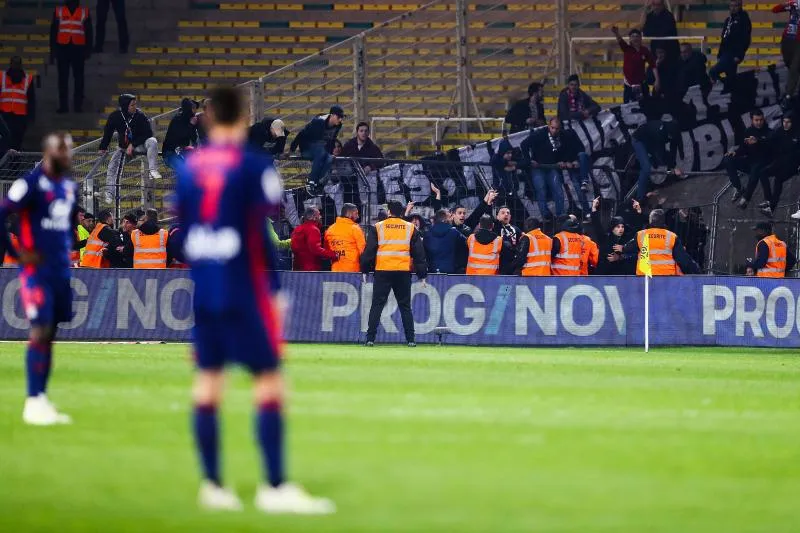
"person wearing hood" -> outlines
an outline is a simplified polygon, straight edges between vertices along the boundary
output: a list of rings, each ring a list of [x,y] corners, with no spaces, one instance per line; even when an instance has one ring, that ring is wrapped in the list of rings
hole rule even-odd
[[[666,229],[666,217],[663,209],[655,209],[650,212],[648,228],[637,232],[636,237],[628,242],[623,249],[623,255],[633,257],[640,257],[640,249],[646,235],[649,239],[650,245],[649,256],[653,276],[675,276],[683,274],[700,274],[700,268],[686,251],[680,238],[674,233]],[[636,275],[644,275],[640,259],[636,267]]]
[[[183,98],[179,112],[171,119],[162,146],[162,157],[168,166],[173,168],[184,159],[183,152],[191,149],[197,146],[198,142],[197,124],[198,120],[195,114],[196,105],[194,101],[188,98]]]
[[[154,136],[150,122],[146,115],[137,108],[137,101],[135,96],[131,94],[121,94],[118,100],[119,108],[109,115],[104,130],[104,134],[99,147],[99,153],[105,154],[109,146],[113,133],[117,132],[119,143],[119,149],[114,152],[107,169],[105,200],[108,204],[113,203],[114,195],[118,194],[116,180],[124,163],[124,156],[131,158],[137,155],[146,155],[146,159],[150,177],[157,180],[162,178],[158,170],[158,142]]]
[[[497,151],[491,158],[491,165],[493,177],[493,187],[498,193],[504,203],[516,194],[517,188],[517,173],[518,171],[517,162],[514,158],[514,153],[512,145],[508,139],[504,138],[500,143]]]
[[[794,176],[798,174],[800,163],[800,127],[794,126],[794,120],[792,114],[785,114],[782,119],[781,127],[776,129],[771,135],[769,145],[772,154],[771,162],[763,171],[764,177],[773,176],[774,180],[768,196],[769,204],[760,208],[763,214],[771,218],[775,212],[782,194],[783,184]]]
[[[446,209],[439,209],[436,214],[435,222],[424,236],[423,243],[428,261],[429,271],[435,273],[454,274],[458,272],[458,259],[466,254],[467,246],[467,238],[454,227],[452,226],[450,212]]]
[[[375,159],[383,159],[383,154],[379,147],[374,143],[370,137],[370,128],[368,122],[359,122],[356,127],[356,136],[346,142],[343,146],[341,153],[342,157],[364,158]],[[368,173],[382,166],[380,163],[370,162],[362,165],[365,173]]]
[[[543,83],[534,82],[529,85],[528,90],[528,97],[517,101],[510,107],[505,118],[505,122],[510,125],[510,134],[522,131],[545,125],[545,114],[543,102]]]
[[[287,138],[290,132],[285,126],[283,120],[273,117],[266,117],[250,127],[248,135],[248,145],[255,150],[270,154],[274,159],[281,155],[284,151]]]
[[[171,260],[168,253],[168,231],[158,226],[158,212],[154,209],[147,209],[145,213],[139,220],[139,227],[131,232],[131,239],[133,243],[133,269],[166,269]]]
[[[322,260],[336,261],[338,256],[335,251],[323,248],[321,244],[322,236],[320,228],[321,215],[317,206],[306,207],[303,217],[303,223],[296,227],[291,234],[291,247],[294,258],[293,271],[322,271]]]
[[[33,121],[35,117],[35,92],[33,75],[24,72],[22,58],[18,56],[11,57],[9,68],[4,72],[0,73],[0,114],[9,130],[10,136],[9,148],[20,151],[28,123]]]
[[[611,218],[609,229],[607,233],[602,224],[599,210],[600,198],[598,197],[593,201],[591,217],[595,235],[598,241],[599,251],[599,261],[595,273],[599,275],[635,275],[635,262],[633,257],[627,257],[623,255],[623,249],[626,243],[632,239],[632,230],[626,223],[625,219],[621,216],[615,216]],[[641,205],[633,199],[633,210],[641,216]]]
[[[310,193],[316,194],[317,188],[324,185],[333,162],[333,155],[335,141],[341,129],[344,118],[344,111],[339,105],[335,105],[330,108],[329,114],[315,117],[300,131],[291,144],[290,153],[299,148],[303,158],[312,161],[312,167],[307,183]]]
[[[84,61],[90,57],[93,44],[93,35],[92,24],[89,9],[81,6],[79,0],[67,0],[64,5],[59,5],[55,9],[50,29],[50,65],[57,61],[58,79],[59,105],[57,113],[68,113],[69,79],[69,73],[71,68],[74,82],[73,108],[75,112],[81,113],[84,97]]]
[[[496,275],[500,273],[501,263],[501,255],[510,253],[513,260],[513,250],[511,242],[502,237],[493,231],[495,221],[491,216],[485,215],[479,220],[478,229],[467,239],[468,257],[466,275]]]

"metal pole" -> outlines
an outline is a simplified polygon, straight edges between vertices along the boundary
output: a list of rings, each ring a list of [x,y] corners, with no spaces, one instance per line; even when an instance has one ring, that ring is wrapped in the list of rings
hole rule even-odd
[[[264,118],[263,114],[264,104],[264,83],[260,80],[256,80],[251,83],[253,88],[251,92],[251,99],[252,111],[254,122],[259,122]]]
[[[568,58],[566,42],[568,20],[567,22],[567,9],[566,0],[556,0],[555,21],[555,32],[554,39],[557,44],[557,61],[558,63],[556,71],[558,74],[558,84],[564,85],[568,76],[567,70],[569,58]]]
[[[367,71],[366,62],[365,39],[362,33],[353,43],[353,82],[354,94],[353,98],[355,123],[366,121],[368,117],[367,94]]]
[[[469,117],[468,97],[469,95],[467,86],[469,77],[468,53],[467,20],[467,4],[466,0],[456,0],[457,44],[457,90],[458,100],[457,106],[458,117],[465,118]],[[460,128],[462,133],[466,132],[466,123],[462,123]]]

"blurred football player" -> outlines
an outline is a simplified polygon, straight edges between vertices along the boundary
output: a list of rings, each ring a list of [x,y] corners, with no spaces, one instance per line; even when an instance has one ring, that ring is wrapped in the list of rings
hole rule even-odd
[[[71,321],[72,315],[72,292],[70,284],[70,255],[75,243],[74,228],[77,222],[75,183],[69,178],[72,161],[72,138],[66,133],[53,133],[43,139],[43,162],[26,176],[14,182],[0,208],[0,236],[9,254],[18,259],[21,299],[24,311],[31,324],[26,356],[27,396],[23,412],[23,421],[28,424],[43,426],[71,423],[70,417],[60,413],[48,399],[46,392],[52,366],[52,347],[58,323]],[[19,229],[18,248],[9,247],[9,237],[5,229],[6,218],[13,212],[19,213]]]
[[[255,430],[264,461],[266,483],[256,491],[255,506],[266,512],[316,514],[331,513],[336,509],[330,500],[312,497],[298,486],[287,482],[284,469],[284,427],[282,411],[284,384],[279,368],[282,348],[278,276],[270,267],[273,263],[273,250],[267,230],[266,216],[278,208],[282,195],[280,178],[269,155],[246,152],[247,126],[242,97],[236,89],[220,88],[212,92],[208,112],[208,145],[190,155],[178,173],[176,200],[179,220],[185,230],[184,253],[195,284],[194,303],[195,322],[194,337],[197,371],[193,395],[194,403],[193,426],[204,477],[199,494],[199,504],[207,509],[238,510],[243,507],[236,493],[223,486],[219,456],[218,408],[222,399],[224,366],[228,363],[238,362],[250,371],[254,378]]]

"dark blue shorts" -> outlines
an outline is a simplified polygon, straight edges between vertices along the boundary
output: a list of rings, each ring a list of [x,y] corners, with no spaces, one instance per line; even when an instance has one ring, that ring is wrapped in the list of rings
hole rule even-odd
[[[222,315],[216,313],[206,314],[196,309],[194,330],[195,356],[197,367],[203,370],[221,370],[226,364],[238,363],[254,374],[276,370],[280,365],[280,344],[271,334],[270,328],[257,309],[249,310],[240,310]],[[272,325],[273,331],[276,326]]]
[[[20,277],[21,286],[20,293],[24,313],[33,326],[53,326],[59,323],[71,321],[73,316],[72,307],[72,291],[69,278],[58,278],[54,279],[44,278],[36,274],[21,273]]]

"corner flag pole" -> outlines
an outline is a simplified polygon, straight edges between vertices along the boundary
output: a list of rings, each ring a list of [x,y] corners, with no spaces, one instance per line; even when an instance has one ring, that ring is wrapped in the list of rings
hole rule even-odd
[[[637,270],[643,274],[645,279],[644,314],[644,335],[645,353],[649,353],[649,278],[652,277],[652,269],[650,255],[650,248],[649,235],[645,229],[640,249],[638,266]]]
[[[644,335],[645,353],[649,353],[649,282],[650,276],[648,275],[644,275],[645,283],[644,308]]]

